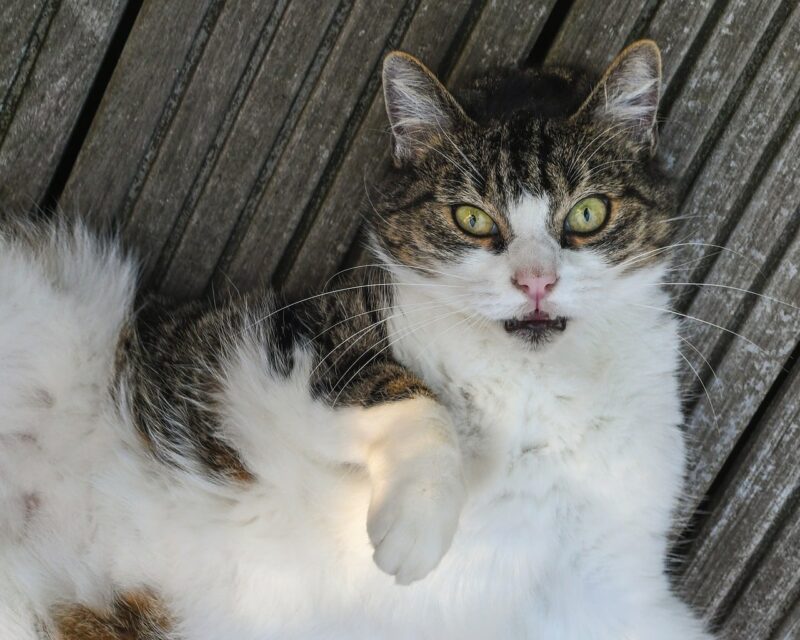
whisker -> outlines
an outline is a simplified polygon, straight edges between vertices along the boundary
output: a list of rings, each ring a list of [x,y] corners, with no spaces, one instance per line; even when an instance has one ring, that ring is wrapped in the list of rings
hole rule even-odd
[[[372,287],[385,287],[408,286],[412,287],[443,288],[454,288],[463,290],[463,286],[433,283],[415,283],[392,282],[388,283],[375,283],[356,285],[319,293],[285,305],[271,312],[247,325],[244,329],[248,330],[265,321],[274,315],[294,306],[325,296],[344,292]]]
[[[752,259],[740,252],[720,245],[698,242],[679,242],[667,246],[649,250],[643,253],[624,261],[616,266],[621,267],[634,263],[651,255],[667,251],[667,250],[686,246],[700,246],[707,247],[729,252],[747,261],[755,267],[762,276],[766,277],[756,261]]]
[[[690,368],[702,387],[705,394],[714,419],[716,430],[719,430],[718,417],[709,393],[705,384],[695,368],[680,350],[676,350]]]
[[[658,307],[636,303],[629,303],[635,306],[673,314],[687,319],[694,320],[730,334],[739,338],[750,344],[759,350],[763,355],[771,355],[760,346],[748,338],[730,329],[713,323],[709,321],[676,311],[659,307]]]
[[[687,339],[679,334],[678,337],[680,339],[696,352],[704,362],[716,379],[719,379],[714,368],[700,350]]]
[[[389,315],[357,331],[333,347],[320,361],[311,372],[312,374],[337,350],[349,342],[351,343],[330,365],[328,369],[333,368],[346,353],[361,340],[363,336],[376,327],[386,323],[392,319],[400,316],[404,312]],[[411,305],[404,305],[405,308],[412,307],[416,310],[423,309],[429,307],[434,309],[438,306],[444,306],[458,298],[470,296],[472,294],[460,294],[462,295],[444,300],[431,301],[424,303],[419,303]],[[395,309],[396,305],[393,305],[373,310],[352,316],[329,327],[310,340],[312,340],[338,325],[356,317],[372,313],[376,311]]]
[[[464,153],[461,149],[447,132],[440,124],[439,128],[442,133],[461,156],[464,160],[472,169],[472,176],[477,179],[480,184],[485,184],[485,179],[480,172]]]
[[[774,303],[780,304],[795,310],[800,311],[800,307],[779,299],[763,294],[747,289],[717,283],[695,282],[662,282],[657,285],[667,285],[686,286],[718,288],[726,290],[730,290],[756,296]]]
[[[720,255],[723,251],[714,251],[699,257],[688,260],[677,264],[666,270],[668,272],[677,272],[681,270],[688,265],[696,263],[706,259],[714,257]]]
[[[416,143],[421,145],[440,156],[447,162],[452,164],[458,168],[463,175],[475,177],[469,170],[451,156],[442,150],[428,143],[421,139],[413,138]],[[484,181],[481,176],[478,181]]]
[[[672,222],[676,221],[681,220],[693,219],[706,217],[707,216],[697,215],[691,215],[689,216],[678,216],[666,219],[662,222]]]
[[[582,147],[580,149],[573,157],[582,160],[585,165],[588,161],[583,159],[584,154],[594,143],[596,141],[608,133],[625,125],[624,123],[616,123],[607,127],[599,133],[588,143]]]
[[[323,289],[335,278],[345,273],[359,269],[370,268],[380,268],[388,271],[390,267],[409,269],[413,271],[421,271],[458,279],[467,282],[471,281],[467,278],[461,276],[430,268],[419,266],[406,265],[397,263],[385,262],[375,263],[359,265],[343,269],[332,275],[323,285]]]
[[[595,155],[605,146],[627,132],[635,128],[627,123],[618,123],[606,130],[609,134],[612,130],[615,131],[600,143],[584,162],[588,164]]]
[[[367,177],[366,172],[367,170],[366,167],[363,176],[363,183],[367,200],[372,210],[379,218],[382,222],[388,226],[388,221],[380,214],[372,201],[369,191],[369,186],[367,182]],[[365,218],[362,214],[362,217],[366,222],[370,222]]]
[[[337,394],[332,404],[335,408],[338,399],[353,379],[380,355],[400,340],[414,333],[421,328],[427,326],[447,317],[460,313],[460,310],[455,310],[436,317],[420,324],[419,323],[402,333],[377,352],[355,372],[351,375],[345,383],[341,385],[340,391]],[[341,380],[352,368],[352,364],[342,375],[334,387],[340,386]]]

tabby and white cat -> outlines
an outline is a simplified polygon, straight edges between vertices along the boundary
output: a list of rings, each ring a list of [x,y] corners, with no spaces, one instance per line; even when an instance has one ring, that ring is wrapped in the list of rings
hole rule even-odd
[[[478,82],[457,101],[420,62],[401,52],[386,57],[384,87],[396,167],[381,190],[369,231],[377,266],[354,270],[327,291],[287,306],[264,292],[219,305],[170,307],[154,299],[135,303],[136,266],[112,243],[98,241],[79,224],[5,225],[0,242],[0,633],[3,639],[255,640],[305,638],[525,638],[547,640],[700,640],[711,636],[671,591],[665,569],[668,534],[681,487],[685,457],[677,376],[678,335],[661,282],[674,205],[670,187],[653,158],[661,59],[655,43],[641,40],[622,52],[593,89],[578,75],[561,70],[515,72]]]

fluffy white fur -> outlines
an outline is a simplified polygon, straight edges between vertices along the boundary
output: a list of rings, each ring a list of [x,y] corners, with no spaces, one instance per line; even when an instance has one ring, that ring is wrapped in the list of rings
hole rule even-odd
[[[6,573],[0,585],[0,638],[31,640],[35,617],[59,600],[102,604],[114,588],[154,587],[180,622],[175,636],[189,640],[327,638],[519,638],[549,640],[700,640],[710,636],[671,592],[664,571],[667,534],[681,485],[684,460],[677,379],[676,323],[651,307],[666,307],[658,267],[627,272],[588,252],[558,251],[540,230],[546,202],[527,197],[510,218],[521,232],[506,254],[477,253],[457,267],[442,265],[433,279],[398,269],[398,307],[390,327],[395,355],[436,390],[447,410],[429,400],[408,400],[368,409],[330,408],[308,396],[309,359],[299,353],[293,375],[282,379],[247,335],[227,365],[224,396],[226,433],[259,479],[249,490],[220,488],[184,473],[172,474],[145,454],[128,419],[116,412],[108,391],[118,331],[132,304],[135,271],[129,262],[81,232],[54,231],[38,252],[8,240],[0,240],[0,561]],[[535,350],[506,333],[495,320],[526,312],[527,299],[509,281],[526,257],[545,255],[561,278],[548,302],[552,312],[570,316],[566,331]]]

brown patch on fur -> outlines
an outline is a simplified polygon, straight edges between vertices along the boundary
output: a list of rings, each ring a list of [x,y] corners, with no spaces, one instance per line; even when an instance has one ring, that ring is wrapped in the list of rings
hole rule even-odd
[[[19,441],[29,445],[38,446],[38,440],[35,435],[29,433],[21,432],[22,433],[15,434]]]
[[[140,590],[118,595],[106,611],[97,611],[80,604],[56,607],[52,614],[55,632],[54,640],[167,640],[174,625],[162,602],[149,590]]]
[[[41,497],[36,493],[28,493],[23,496],[24,510],[24,519],[26,523],[33,519],[34,516],[41,506]]]
[[[34,400],[42,407],[47,409],[52,408],[55,404],[55,398],[47,389],[41,388],[37,388],[34,392]]]

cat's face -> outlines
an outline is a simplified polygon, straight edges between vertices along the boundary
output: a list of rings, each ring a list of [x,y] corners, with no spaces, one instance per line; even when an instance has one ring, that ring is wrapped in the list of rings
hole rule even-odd
[[[500,81],[484,82],[464,109],[418,61],[404,54],[391,54],[384,64],[384,86],[397,168],[377,201],[371,233],[373,245],[403,280],[427,284],[444,305],[462,309],[465,314],[501,324],[509,335],[536,344],[570,330],[572,319],[603,319],[603,313],[618,313],[618,302],[630,298],[637,272],[660,259],[669,236],[673,204],[668,183],[655,167],[652,159],[660,80],[660,56],[653,42],[641,42],[631,46],[618,57],[588,97],[565,72],[520,74]]]

